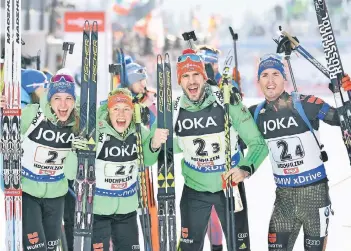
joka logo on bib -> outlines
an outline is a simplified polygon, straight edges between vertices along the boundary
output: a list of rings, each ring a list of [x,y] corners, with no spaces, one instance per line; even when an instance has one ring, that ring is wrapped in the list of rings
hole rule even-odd
[[[64,133],[57,131],[56,132],[52,130],[45,130],[42,128],[40,128],[38,134],[35,138],[36,140],[43,139],[50,142],[63,143],[69,143],[74,139],[74,135],[73,133],[69,134],[64,132]]]
[[[131,145],[133,146],[127,145],[126,145],[123,147],[118,147],[116,146],[108,148],[107,146],[105,149],[105,154],[104,158],[106,158],[110,156],[115,157],[119,157],[119,156],[123,157],[127,156],[131,156],[136,153],[137,149],[136,144]]]
[[[290,117],[286,119],[285,117],[279,119],[264,121],[264,134],[267,134],[267,130],[270,131],[271,131],[290,128],[292,126],[298,127],[298,125],[294,118],[290,116]]]
[[[198,118],[191,118],[193,119],[187,118],[181,121],[182,120],[179,120],[177,121],[178,125],[178,133],[184,130],[190,130],[194,129],[207,128],[211,126],[218,126],[213,117],[212,116],[208,116],[206,120],[202,117]]]

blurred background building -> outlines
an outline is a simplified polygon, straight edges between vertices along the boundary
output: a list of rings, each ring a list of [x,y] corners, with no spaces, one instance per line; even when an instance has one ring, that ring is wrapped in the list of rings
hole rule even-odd
[[[242,78],[242,86],[246,96],[255,96],[259,95],[256,84],[256,72],[257,62],[261,54],[275,52],[276,46],[272,39],[277,36],[278,25],[282,25],[285,30],[298,37],[303,47],[326,66],[321,43],[313,1],[309,0],[187,0],[77,0],[73,1],[59,0],[22,0],[23,39],[25,43],[22,49],[23,55],[30,57],[36,55],[40,49],[41,61],[41,68],[45,67],[54,72],[61,66],[62,54],[62,41],[77,40],[74,54],[67,59],[67,66],[78,74],[80,70],[81,33],[77,32],[73,34],[67,27],[74,25],[80,28],[84,18],[79,14],[89,12],[100,13],[103,20],[104,33],[100,39],[99,53],[104,62],[98,74],[107,76],[100,79],[108,85],[108,74],[107,65],[116,60],[115,48],[123,48],[126,54],[132,55],[133,59],[146,67],[149,74],[149,84],[155,87],[156,55],[160,53],[170,52],[174,71],[173,76],[174,85],[177,86],[175,79],[175,64],[177,56],[188,45],[182,39],[181,34],[186,31],[195,30],[198,40],[196,44],[209,44],[221,50],[221,62],[223,62],[226,54],[233,45],[228,28],[230,25],[239,34],[238,47],[239,68]],[[326,0],[336,38],[344,65],[345,71],[351,71],[351,20],[348,12],[351,8],[351,0]],[[303,58],[293,55],[292,64],[297,82],[302,92],[309,92],[313,89],[314,94],[330,94],[327,86],[328,80]],[[2,16],[4,16],[4,1],[1,1]],[[1,39],[4,39],[4,27],[2,27]]]

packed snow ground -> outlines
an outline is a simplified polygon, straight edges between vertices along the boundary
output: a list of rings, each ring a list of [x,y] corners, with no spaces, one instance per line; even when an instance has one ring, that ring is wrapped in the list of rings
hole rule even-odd
[[[351,190],[351,169],[345,148],[342,141],[339,127],[334,127],[321,123],[320,133],[321,135],[321,140],[324,145],[330,159],[326,164],[326,168],[330,183],[330,194],[332,202],[332,207],[335,213],[331,220],[327,250],[334,251],[347,251],[351,250],[351,217],[349,212],[351,211],[351,202],[349,194]],[[267,237],[268,225],[275,197],[274,193],[275,187],[270,165],[269,158],[266,159],[254,176],[245,181],[248,203],[251,246],[251,251],[261,251],[268,250],[267,243]],[[179,204],[183,186],[183,177],[181,176],[180,163],[181,155],[175,155],[175,169],[177,192],[176,196],[177,202],[177,234],[180,234],[180,219]],[[4,250],[5,225],[4,222],[4,204],[3,195],[0,191],[0,206],[1,210],[0,217],[0,250]],[[300,234],[295,246],[294,251],[303,251],[303,243],[302,234]],[[248,106],[259,102],[261,100],[248,98],[243,102]],[[209,241],[206,236],[204,251],[210,251]],[[324,99],[331,104],[335,104],[333,97]],[[154,166],[154,178],[156,182],[156,171]],[[154,191],[158,192],[156,186]],[[142,244],[140,249],[143,250]]]

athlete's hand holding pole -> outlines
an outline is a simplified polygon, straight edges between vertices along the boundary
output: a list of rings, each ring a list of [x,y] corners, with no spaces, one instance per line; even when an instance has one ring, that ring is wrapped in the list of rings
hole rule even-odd
[[[80,136],[76,136],[72,141],[72,151],[83,150],[88,150],[88,140],[85,138]]]
[[[166,143],[167,138],[169,134],[169,133],[168,129],[164,129],[158,128],[155,131],[155,133],[152,139],[151,144],[152,149],[159,149],[162,145],[162,144]]]
[[[245,181],[243,180],[249,176],[249,173],[246,171],[242,170],[239,168],[232,168],[223,176],[224,180],[228,181],[228,180],[231,175],[231,181],[237,184],[240,182]]]

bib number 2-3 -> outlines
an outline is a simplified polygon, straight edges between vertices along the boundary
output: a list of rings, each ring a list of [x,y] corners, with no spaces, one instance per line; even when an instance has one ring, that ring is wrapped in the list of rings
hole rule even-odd
[[[205,151],[206,145],[206,141],[200,138],[197,138],[193,140],[193,142],[194,146],[198,145],[198,147],[195,151],[196,155],[203,157],[209,156],[208,155],[208,151]],[[218,153],[220,151],[220,147],[219,143],[211,143],[212,151],[213,154]]]

